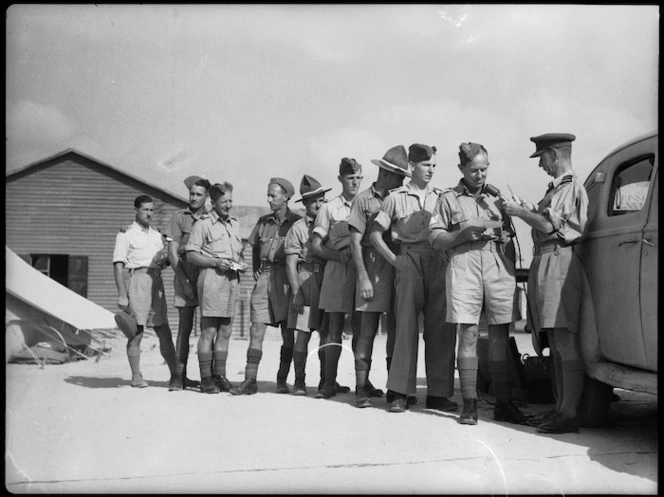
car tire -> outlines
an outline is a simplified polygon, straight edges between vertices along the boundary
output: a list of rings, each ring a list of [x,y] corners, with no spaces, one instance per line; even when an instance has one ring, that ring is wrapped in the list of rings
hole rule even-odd
[[[607,384],[586,376],[584,384],[584,388],[578,412],[581,426],[584,427],[597,427],[605,424],[612,399],[613,387]]]

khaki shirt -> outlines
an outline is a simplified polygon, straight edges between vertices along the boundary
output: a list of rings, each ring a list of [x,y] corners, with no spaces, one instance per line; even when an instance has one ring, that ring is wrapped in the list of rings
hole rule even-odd
[[[432,244],[439,231],[453,232],[462,229],[461,224],[472,218],[477,218],[492,221],[498,221],[503,224],[502,228],[487,229],[483,234],[490,235],[492,240],[505,240],[508,235],[513,237],[514,233],[510,225],[509,217],[505,215],[500,207],[501,201],[499,197],[487,193],[483,188],[479,195],[475,196],[469,190],[461,179],[455,188],[446,189],[440,196],[433,216],[430,221],[431,233],[429,239]]]
[[[260,246],[260,259],[277,264],[285,264],[284,242],[287,234],[295,222],[302,217],[297,214],[293,213],[289,208],[280,224],[273,213],[262,216],[258,221],[248,239],[249,243],[253,246]]]
[[[348,225],[348,220],[350,216],[352,201],[347,201],[341,194],[322,205],[317,215],[313,233],[319,235],[325,240],[328,247],[337,250],[350,246],[350,233]]]
[[[313,232],[315,223],[315,219],[306,214],[305,216],[295,222],[287,234],[284,244],[284,251],[285,255],[299,255],[298,260],[301,262],[324,264],[325,261],[313,255],[312,250]]]
[[[165,236],[169,237],[179,245],[179,256],[184,252],[184,247],[187,243],[194,224],[202,215],[209,214],[207,211],[199,215],[195,215],[188,207],[184,209],[176,211],[172,216],[169,224],[164,232]]]
[[[132,224],[123,228],[117,233],[113,257],[113,263],[122,261],[127,269],[133,269],[143,267],[150,267],[154,268],[158,267],[157,261],[163,258],[164,242],[161,232],[149,226],[147,230],[135,221]]]
[[[370,234],[375,223],[375,219],[385,199],[375,189],[375,182],[370,188],[358,194],[354,199],[352,203],[350,216],[348,222],[349,226],[356,230],[362,235],[361,244],[362,247],[372,247],[370,240]],[[386,230],[383,234],[383,238],[388,247],[392,248],[393,244],[389,230]]]
[[[239,222],[233,217],[229,216],[226,221],[219,217],[215,210],[200,216],[199,220],[193,224],[192,231],[188,241],[184,248],[185,252],[195,251],[211,257],[228,259],[239,262],[242,252],[242,241],[240,235],[240,229]]]
[[[427,186],[423,205],[421,205],[420,198],[413,190],[410,183],[390,191],[375,219],[376,224],[387,230],[391,227],[392,239],[404,243],[416,243],[428,240],[430,231],[429,226],[431,217],[434,211],[441,190]]]
[[[545,233],[536,229],[532,229],[532,239],[535,244],[541,244],[552,241],[562,241],[567,244],[571,244],[579,240],[584,233],[587,223],[588,201],[587,192],[573,173],[566,173],[552,181],[543,199],[538,203],[537,212],[545,217],[553,226],[555,230],[551,233]]]

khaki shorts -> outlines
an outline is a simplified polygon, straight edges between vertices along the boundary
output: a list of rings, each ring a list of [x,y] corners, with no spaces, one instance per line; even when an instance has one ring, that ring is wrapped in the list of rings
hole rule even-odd
[[[514,264],[496,246],[493,242],[479,242],[474,244],[466,244],[449,252],[451,256],[446,270],[447,307],[446,321],[452,323],[478,324],[483,307],[489,325],[506,324],[514,321],[514,306],[516,291],[516,281]]]
[[[250,319],[252,323],[262,323],[271,325],[275,325],[283,321],[287,320],[289,311],[291,294],[284,265],[275,265],[263,270],[255,284],[251,297],[250,306]]]
[[[233,271],[222,272],[219,268],[202,268],[197,283],[198,296],[200,311],[202,317],[220,317],[231,318],[235,315],[239,298],[239,277],[237,272]]]
[[[364,312],[387,312],[394,309],[393,295],[395,270],[393,266],[381,255],[374,248],[363,248],[363,256],[364,264],[370,280],[373,286],[374,295],[371,301],[365,300],[360,293],[359,280],[356,281],[355,294],[355,309]]]
[[[319,307],[328,312],[340,312],[348,314],[352,313],[354,309],[355,299],[356,270],[352,261],[345,264],[335,260],[331,260],[326,263],[320,296]]]
[[[127,275],[128,281],[128,293],[129,305],[135,316],[138,325],[146,326],[148,323],[152,326],[168,325],[167,308],[163,284],[159,269],[148,269],[142,268],[137,270],[129,270]]]
[[[179,308],[184,307],[194,307],[198,306],[198,299],[190,299],[185,295],[183,283],[176,271],[174,281],[174,306]],[[200,267],[186,262],[187,261],[179,261],[179,264],[183,264],[186,274],[189,275],[189,279],[194,288],[194,292],[197,293],[197,282],[200,271]]]
[[[307,327],[302,326],[302,331],[309,331],[312,329],[319,330],[323,313],[319,308],[320,289],[322,284],[323,276],[323,266],[317,272],[312,269],[311,264],[305,267],[301,266],[298,270],[298,278],[300,286],[299,293],[303,296],[304,305],[309,307],[309,318]],[[301,329],[297,326],[298,316],[292,306],[289,309],[287,325],[289,329]]]
[[[560,247],[555,251],[548,251],[538,255],[534,255],[529,271],[528,288],[530,301],[537,304],[531,306],[531,310],[537,313],[536,320],[539,324],[539,328],[565,328],[571,332],[577,332],[580,314],[580,306],[583,292],[582,263],[571,247]]]

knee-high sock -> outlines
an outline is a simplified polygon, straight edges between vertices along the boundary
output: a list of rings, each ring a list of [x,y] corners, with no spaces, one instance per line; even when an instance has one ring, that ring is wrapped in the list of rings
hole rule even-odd
[[[306,357],[305,352],[299,351],[293,351],[293,362],[295,374],[295,383],[305,383]]]
[[[201,379],[207,378],[212,376],[212,362],[213,356],[212,352],[198,352],[197,354],[199,363],[199,367],[200,375]]]
[[[478,359],[477,357],[457,357],[457,368],[459,372],[460,386],[463,399],[477,399],[477,381]]]
[[[277,375],[277,383],[285,383],[289,373],[290,369],[290,365],[293,358],[294,349],[291,347],[281,346],[280,353],[280,364],[279,369]]]
[[[140,367],[140,345],[134,341],[130,341],[127,345],[127,352],[128,360],[132,374],[133,375],[137,375],[141,374]]]
[[[570,361],[562,361],[563,390],[561,411],[567,415],[573,417],[577,416],[577,411],[582,393],[584,384],[585,374],[585,369],[583,360],[579,359]]]
[[[341,343],[331,342],[325,347],[325,386],[330,387],[334,387],[336,384],[337,371],[339,358],[341,354]]]
[[[511,389],[509,373],[509,369],[510,363],[506,361],[489,361],[489,370],[494,389],[495,397],[497,402],[508,402],[511,398]]]
[[[226,376],[226,364],[228,355],[228,351],[214,351],[213,356],[214,354],[213,375]]]
[[[247,362],[245,370],[245,379],[251,378],[256,379],[257,377],[257,372],[260,361],[262,357],[262,350],[255,349],[250,347],[247,352]]]

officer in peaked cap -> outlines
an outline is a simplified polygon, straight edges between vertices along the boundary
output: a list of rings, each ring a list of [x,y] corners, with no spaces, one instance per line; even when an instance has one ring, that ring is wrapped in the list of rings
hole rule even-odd
[[[305,215],[294,223],[287,235],[284,244],[284,252],[286,256],[286,270],[291,291],[292,299],[288,317],[288,330],[297,330],[293,354],[293,361],[295,376],[293,395],[306,395],[305,369],[309,342],[313,331],[321,329],[323,312],[319,309],[320,288],[322,283],[325,260],[314,255],[312,251],[313,230],[316,216],[321,207],[326,201],[325,195],[331,188],[325,189],[314,177],[304,174],[300,186],[301,198],[295,202],[302,202],[305,208]],[[321,377],[323,374],[321,361]]]
[[[342,336],[346,314],[351,315],[351,326],[353,330],[353,346],[359,333],[359,313],[354,312],[355,279],[356,275],[350,247],[350,233],[348,225],[352,202],[358,192],[362,178],[362,167],[355,159],[343,157],[340,161],[338,178],[342,185],[342,193],[332,199],[321,207],[316,218],[312,248],[315,255],[327,260],[322,285],[319,305],[326,313],[329,325],[327,339],[323,338],[325,345],[321,355],[324,362],[324,378],[316,397],[321,398],[329,398],[335,395],[339,390],[336,380],[338,363],[342,348]],[[324,325],[322,332],[324,337],[326,332]]]
[[[388,375],[388,399],[390,412],[400,413],[405,411],[410,403],[408,398],[416,394],[418,337],[419,333],[418,320],[421,312],[424,316],[424,327],[425,357],[427,384],[426,407],[447,412],[457,410],[459,406],[448,398],[453,396],[454,382],[454,363],[456,336],[455,326],[445,324],[445,256],[432,248],[428,240],[429,223],[441,191],[430,186],[436,164],[435,147],[416,143],[409,147],[408,160],[413,179],[404,186],[391,191],[383,203],[376,217],[370,236],[371,242],[396,270],[395,297],[396,331],[394,352]],[[400,243],[400,254],[395,254],[386,244],[381,235],[390,228],[393,241]]]
[[[376,181],[367,189],[357,195],[353,201],[349,221],[351,236],[351,245],[357,276],[355,295],[355,309],[361,313],[360,331],[355,350],[356,390],[356,406],[360,408],[371,407],[373,403],[370,398],[383,396],[383,391],[373,386],[368,378],[374,341],[382,314],[386,312],[384,324],[387,330],[387,369],[389,370],[394,344],[395,322],[393,292],[394,278],[394,268],[371,244],[369,237],[375,218],[390,190],[400,187],[405,177],[410,176],[408,168],[408,157],[405,147],[398,145],[389,149],[381,159],[374,159],[370,161],[379,167]],[[383,234],[387,245],[397,252],[398,248],[392,243],[390,232]]]
[[[532,312],[534,333],[540,329],[546,331],[553,359],[555,380],[558,396],[554,409],[540,417],[530,419],[527,423],[536,426],[539,432],[548,433],[578,432],[580,424],[577,411],[582,393],[585,373],[585,367],[580,349],[578,331],[581,297],[585,277],[581,261],[574,251],[574,245],[583,237],[587,223],[588,199],[586,191],[574,172],[571,161],[571,145],[575,135],[564,133],[550,133],[529,138],[536,146],[536,152],[530,156],[539,158],[539,165],[552,179],[544,196],[536,208],[526,202],[516,203],[505,201],[505,208],[508,215],[519,217],[532,227],[533,257],[529,272],[529,305]]]
[[[276,393],[290,393],[286,382],[293,356],[294,332],[286,327],[291,298],[285,265],[284,243],[287,233],[300,216],[289,209],[288,202],[296,192],[291,182],[281,177],[273,177],[268,181],[267,196],[268,204],[272,212],[259,218],[247,242],[252,246],[252,258],[255,283],[250,302],[250,340],[248,345],[245,378],[242,384],[229,392],[234,395],[249,395],[257,392],[257,370],[262,357],[262,345],[266,330],[269,325],[281,328],[283,342],[280,352],[280,364],[277,376]]]

